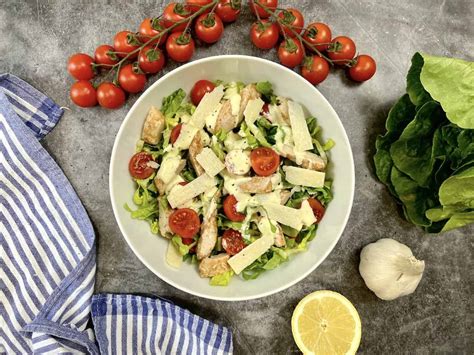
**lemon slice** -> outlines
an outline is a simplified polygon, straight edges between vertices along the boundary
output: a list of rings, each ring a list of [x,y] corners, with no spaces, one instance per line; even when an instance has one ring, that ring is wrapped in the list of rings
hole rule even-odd
[[[298,304],[293,312],[292,321],[292,331],[295,342],[301,351],[305,354],[316,354],[320,355],[327,354],[355,354],[359,346],[361,337],[361,322],[358,312],[348,299],[336,292],[325,290],[321,290],[312,293],[303,298]]]

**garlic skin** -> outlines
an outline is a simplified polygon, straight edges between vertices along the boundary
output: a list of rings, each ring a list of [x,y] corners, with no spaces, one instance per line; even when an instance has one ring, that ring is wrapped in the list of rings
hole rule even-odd
[[[380,298],[384,300],[393,300],[399,297],[413,293],[417,287],[422,277],[425,266],[424,261],[415,259],[410,248],[403,244],[389,238],[383,238],[364,247],[361,252],[360,259],[359,271],[367,286],[371,290]]]

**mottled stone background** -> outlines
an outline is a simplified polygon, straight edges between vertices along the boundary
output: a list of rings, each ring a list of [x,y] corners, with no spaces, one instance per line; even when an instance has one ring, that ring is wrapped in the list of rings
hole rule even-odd
[[[341,71],[334,72],[319,88],[339,114],[351,141],[356,167],[356,193],[351,217],[344,233],[331,255],[311,275],[288,290],[260,300],[230,303],[211,301],[189,295],[169,286],[145,268],[128,248],[114,220],[108,193],[108,165],[114,138],[126,113],[137,97],[131,97],[123,108],[113,111],[99,109],[79,109],[70,103],[67,93],[72,82],[64,67],[69,56],[76,51],[92,53],[97,45],[110,42],[115,32],[124,29],[135,30],[143,18],[159,14],[165,1],[26,1],[0,0],[0,72],[10,72],[26,80],[50,96],[60,105],[70,107],[55,130],[44,141],[44,145],[62,168],[82,200],[96,228],[98,240],[98,271],[96,288],[98,292],[136,292],[164,296],[202,316],[234,329],[236,354],[284,354],[298,351],[291,337],[290,319],[293,308],[304,295],[317,289],[331,289],[343,293],[354,303],[361,315],[363,330],[360,352],[368,354],[393,354],[472,353],[474,347],[472,295],[473,291],[473,228],[466,228],[441,235],[427,235],[402,219],[395,204],[384,187],[375,180],[372,165],[374,137],[382,131],[387,111],[405,89],[405,77],[412,54],[416,51],[474,60],[474,6],[470,0],[409,0],[387,1],[365,0],[351,1],[331,0],[281,1],[281,5],[299,7],[307,20],[322,21],[330,25],[335,35],[346,34],[355,39],[359,52],[371,54],[377,60],[378,70],[373,80],[361,85],[349,82]],[[390,302],[379,301],[365,286],[358,272],[359,252],[363,246],[382,237],[392,237],[410,246],[418,257],[426,260],[426,272],[415,294]],[[214,46],[198,48],[194,59],[221,54],[246,54],[276,60],[275,51],[262,52],[253,47],[247,37],[252,18],[247,7],[238,22],[227,27],[221,41]],[[169,63],[164,72],[176,68],[175,63]]]

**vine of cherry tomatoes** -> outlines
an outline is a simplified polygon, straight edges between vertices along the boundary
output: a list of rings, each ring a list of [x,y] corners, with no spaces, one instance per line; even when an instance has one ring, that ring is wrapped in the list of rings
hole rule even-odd
[[[196,46],[194,37],[203,43],[210,44],[217,42],[221,38],[224,31],[224,23],[230,23],[236,21],[241,11],[241,0],[186,0],[182,2],[170,2],[164,9],[163,14],[153,18],[145,18],[140,25],[137,32],[121,31],[115,35],[111,44],[104,44],[97,47],[93,57],[83,53],[76,53],[69,58],[67,69],[70,75],[77,80],[70,88],[70,99],[77,105],[81,107],[92,107],[98,104],[103,107],[113,109],[121,107],[125,103],[127,93],[132,94],[143,91],[147,81],[147,76],[158,73],[166,64],[166,56],[177,62],[187,62],[192,58]]]
[[[328,77],[331,65],[340,68],[345,68],[350,79],[359,82],[368,80],[376,73],[376,62],[371,56],[363,54],[359,56],[356,51],[356,46],[353,40],[346,36],[339,36],[332,38],[332,33],[329,26],[320,22],[315,22],[305,26],[305,20],[303,15],[298,9],[292,8],[283,9],[278,7],[278,0],[249,0],[249,7],[257,18],[250,28],[250,40],[259,49],[268,50],[277,46],[277,52],[280,63],[290,68],[301,67],[301,75],[311,83],[315,85],[321,83]]]

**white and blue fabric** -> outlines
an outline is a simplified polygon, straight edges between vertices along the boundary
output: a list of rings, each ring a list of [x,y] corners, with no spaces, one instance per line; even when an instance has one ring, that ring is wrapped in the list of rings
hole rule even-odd
[[[50,99],[20,79],[10,74],[0,74],[0,228],[1,248],[0,313],[0,353],[17,354],[43,353],[108,354],[232,354],[232,334],[227,328],[216,325],[164,300],[128,295],[98,295],[93,297],[96,264],[94,231],[86,212],[63,172],[38,141],[52,130],[63,114],[63,110]],[[94,327],[92,330],[91,313]]]

